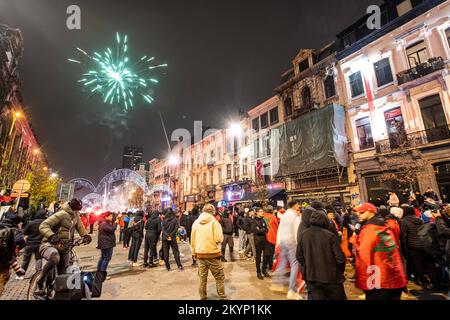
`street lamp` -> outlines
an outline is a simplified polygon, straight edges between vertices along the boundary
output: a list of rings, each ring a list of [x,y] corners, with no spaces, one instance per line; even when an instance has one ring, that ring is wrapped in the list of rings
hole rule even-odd
[[[241,125],[238,123],[232,123],[229,128],[229,130],[232,136],[241,136],[242,132],[243,134],[243,129]]]
[[[52,173],[50,176],[51,179],[55,179],[58,178],[58,173]]]
[[[178,165],[180,161],[179,162],[179,158],[175,155],[170,155],[169,158],[169,164],[172,165]]]
[[[13,113],[13,119],[10,130],[9,135],[9,136],[11,135],[13,130],[15,126],[15,124],[18,118],[20,118],[24,115],[21,112],[17,111]]]

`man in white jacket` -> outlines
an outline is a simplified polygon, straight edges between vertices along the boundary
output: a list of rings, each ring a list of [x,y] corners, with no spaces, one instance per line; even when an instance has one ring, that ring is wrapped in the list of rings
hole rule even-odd
[[[198,261],[199,269],[198,273],[200,278],[199,292],[201,300],[207,300],[207,283],[208,273],[210,270],[216,282],[217,294],[221,300],[226,300],[224,281],[225,277],[221,257],[222,257],[220,244],[223,240],[223,233],[221,225],[214,217],[215,211],[215,207],[210,204],[205,205],[201,214],[192,226],[191,239],[191,247],[193,258]]]
[[[301,300],[301,296],[297,293],[298,289],[297,279],[299,267],[296,257],[297,237],[298,228],[301,222],[300,207],[300,203],[295,200],[288,202],[288,210],[281,217],[281,218],[277,234],[277,246],[279,246],[281,250],[280,257],[281,259],[275,272],[274,283],[275,286],[280,286],[284,276],[288,261],[290,266],[290,279],[289,290],[287,296],[288,299],[293,300]]]

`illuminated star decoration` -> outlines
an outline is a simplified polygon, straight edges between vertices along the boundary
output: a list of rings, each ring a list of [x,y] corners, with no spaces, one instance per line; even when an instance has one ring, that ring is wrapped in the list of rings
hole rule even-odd
[[[167,67],[167,64],[153,65],[152,61],[156,58],[144,56],[135,63],[129,66],[129,60],[127,56],[128,45],[127,44],[127,36],[121,37],[118,32],[116,35],[116,51],[114,52],[108,47],[102,54],[95,52],[91,55],[77,47],[77,51],[87,58],[89,63],[94,65],[95,67],[83,74],[81,79],[77,81],[84,85],[93,94],[100,94],[103,98],[104,103],[121,105],[125,111],[134,106],[134,100],[137,96],[141,96],[146,103],[152,103],[154,100],[149,91],[150,84],[157,84],[158,80],[152,77],[152,70],[158,68]],[[68,59],[71,63],[84,64],[80,60]]]

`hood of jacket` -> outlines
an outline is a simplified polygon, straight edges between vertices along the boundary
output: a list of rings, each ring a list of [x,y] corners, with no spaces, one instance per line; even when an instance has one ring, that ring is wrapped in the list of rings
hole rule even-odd
[[[199,217],[198,219],[200,224],[207,224],[211,222],[211,221],[215,219],[212,215],[206,212],[202,212]]]
[[[63,204],[61,209],[66,212],[68,213],[72,216],[73,216],[78,213],[70,208],[70,207],[68,203],[64,203],[66,204]]]
[[[158,220],[160,219],[159,214],[159,212],[155,210],[156,211],[153,211],[150,218],[153,220],[158,219]]]
[[[323,228],[328,229],[329,221],[327,217],[322,210],[317,210],[311,214],[310,222],[311,226],[315,226]]]

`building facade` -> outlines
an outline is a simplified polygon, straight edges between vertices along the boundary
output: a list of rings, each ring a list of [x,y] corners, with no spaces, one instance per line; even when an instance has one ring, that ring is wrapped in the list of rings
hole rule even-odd
[[[343,84],[341,94],[345,98],[351,154],[354,165],[361,196],[364,201],[385,196],[388,190],[400,191],[406,189],[424,192],[431,186],[445,201],[450,198],[450,94],[449,90],[450,28],[450,3],[446,1],[423,1],[417,2],[409,1],[388,1],[384,8],[389,14],[381,29],[345,43],[342,51],[338,53],[339,65],[339,81]],[[351,32],[351,27],[340,39],[344,42]]]
[[[19,30],[10,28],[4,25],[0,25],[0,158],[0,185],[2,192],[9,190],[16,181],[24,178],[34,165],[47,171],[47,161],[37,140],[36,135],[27,119],[26,108],[20,92],[20,83],[18,71],[18,64],[23,52],[23,42],[21,34]]]

